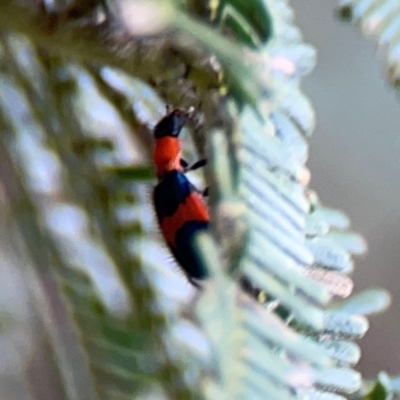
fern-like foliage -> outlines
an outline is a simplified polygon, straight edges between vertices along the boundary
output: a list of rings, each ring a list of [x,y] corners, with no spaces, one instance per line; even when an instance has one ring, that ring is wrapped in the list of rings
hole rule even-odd
[[[344,304],[329,305],[331,294],[347,297],[351,291],[352,283],[346,276],[353,268],[350,254],[364,252],[363,239],[348,231],[348,221],[341,213],[322,207],[314,195],[306,193],[307,171],[303,166],[307,156],[306,138],[313,130],[313,113],[308,101],[298,90],[298,80],[313,64],[313,50],[302,43],[288,8],[279,7],[271,1],[269,7],[274,23],[275,34],[269,45],[259,50],[271,63],[280,82],[274,94],[274,105],[267,121],[262,122],[249,110],[241,114],[236,134],[241,138],[239,153],[241,168],[237,197],[243,199],[246,205],[247,239],[240,266],[242,272],[270,296],[262,311],[258,305],[245,303],[235,318],[241,324],[240,339],[233,345],[243,366],[236,371],[238,377],[232,379],[232,370],[228,374],[234,383],[231,396],[241,390],[237,398],[262,398],[267,389],[270,398],[278,399],[295,398],[343,398],[336,394],[327,394],[331,391],[350,394],[361,388],[360,375],[350,369],[359,358],[359,349],[351,340],[363,335],[368,327],[355,298]],[[378,309],[386,304],[385,295],[379,292],[371,292],[360,296],[360,304],[375,304]],[[234,203],[234,199],[223,199],[217,209],[226,209],[223,202]],[[232,347],[226,347],[229,352],[227,365],[232,365]],[[314,281],[312,276],[327,283],[326,287]],[[259,101],[260,107],[269,100]],[[287,55],[296,58],[296,63],[291,60]],[[222,165],[216,168],[216,173],[222,169]],[[221,145],[214,150],[216,154]],[[216,347],[223,345],[220,341]]]
[[[311,70],[315,61],[314,49],[303,43],[286,0],[223,1],[219,2],[194,1],[62,2],[7,1],[0,4],[1,43],[0,138],[1,227],[8,256],[4,269],[22,272],[8,280],[24,289],[26,299],[15,305],[1,299],[2,337],[9,348],[19,345],[20,354],[10,356],[6,374],[24,382],[19,391],[6,393],[3,398],[128,399],[134,398],[187,399],[342,399],[352,395],[361,398],[365,389],[359,373],[353,369],[361,353],[354,341],[369,328],[365,315],[385,308],[389,295],[376,289],[349,298],[353,283],[347,275],[353,270],[352,255],[362,253],[366,247],[360,236],[350,231],[346,215],[323,206],[308,187],[307,140],[314,128],[314,110],[299,89],[300,78]],[[210,187],[211,232],[197,238],[198,251],[213,276],[198,294],[168,266],[162,243],[157,235],[149,202],[153,167],[148,163],[152,145],[151,128],[164,111],[164,103],[195,110],[189,129],[195,146],[184,140],[187,156],[206,152],[210,164],[205,175]],[[257,296],[257,300],[242,292],[243,276]],[[29,330],[23,320],[32,320],[36,329]],[[27,371],[22,381],[21,369]]]
[[[367,36],[371,36],[377,41],[379,45],[387,49],[386,64],[386,72],[389,83],[394,87],[398,88],[400,81],[400,10],[399,3],[394,0],[362,1],[357,1],[348,0],[339,2],[338,15],[344,20],[348,20],[359,25],[363,33]]]

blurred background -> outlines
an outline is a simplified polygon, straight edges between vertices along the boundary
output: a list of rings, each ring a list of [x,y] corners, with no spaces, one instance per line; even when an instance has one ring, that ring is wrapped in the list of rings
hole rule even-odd
[[[318,49],[317,67],[303,83],[303,90],[313,103],[317,118],[317,128],[311,141],[309,167],[312,173],[311,187],[316,190],[325,205],[342,209],[351,218],[353,229],[365,236],[370,250],[363,258],[356,259],[355,286],[356,291],[369,287],[382,287],[391,291],[393,298],[392,307],[386,313],[370,318],[371,327],[365,338],[361,340],[362,352],[360,371],[367,376],[371,376],[383,369],[394,375],[400,372],[400,291],[398,287],[400,280],[400,108],[394,90],[385,82],[383,62],[384,49],[378,49],[375,43],[363,36],[356,27],[338,21],[334,16],[335,2],[315,0],[291,1],[296,13],[296,19],[306,41]]]

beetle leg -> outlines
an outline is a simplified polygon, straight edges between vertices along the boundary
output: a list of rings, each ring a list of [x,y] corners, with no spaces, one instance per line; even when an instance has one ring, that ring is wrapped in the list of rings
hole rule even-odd
[[[207,160],[204,158],[199,160],[190,166],[188,167],[186,167],[186,171],[190,171],[198,169],[203,167],[207,164]]]

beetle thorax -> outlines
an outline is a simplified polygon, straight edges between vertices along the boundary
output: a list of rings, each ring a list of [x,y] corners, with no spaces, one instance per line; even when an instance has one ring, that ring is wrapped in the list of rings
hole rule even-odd
[[[157,177],[160,178],[164,174],[173,170],[184,171],[180,163],[181,155],[181,151],[180,144],[178,139],[174,137],[167,136],[156,140],[153,158],[157,171]]]

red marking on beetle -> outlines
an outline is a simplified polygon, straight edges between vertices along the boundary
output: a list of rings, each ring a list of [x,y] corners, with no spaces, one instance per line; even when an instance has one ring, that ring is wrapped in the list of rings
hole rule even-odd
[[[175,247],[176,233],[186,222],[190,221],[209,222],[209,214],[202,196],[196,192],[192,192],[179,207],[173,216],[169,217],[164,217],[161,223],[161,230],[168,244]]]
[[[164,174],[173,170],[177,170],[183,172],[184,170],[180,164],[181,156],[181,148],[180,143],[178,138],[167,136],[157,139],[156,138],[156,142],[153,155],[153,159],[156,166],[156,174],[159,179],[163,174]]]

